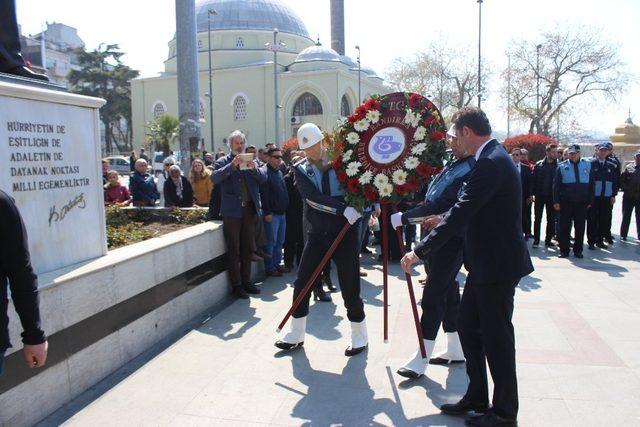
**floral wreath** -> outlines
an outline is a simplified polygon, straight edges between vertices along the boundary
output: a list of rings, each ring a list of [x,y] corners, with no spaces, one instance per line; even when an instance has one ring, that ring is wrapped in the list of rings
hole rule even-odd
[[[410,198],[425,185],[431,177],[441,171],[445,152],[445,123],[436,106],[426,98],[416,93],[398,92],[382,96],[374,95],[356,108],[355,113],[339,123],[328,146],[328,153],[339,181],[345,192],[345,202],[359,211],[374,202],[397,204],[404,198]]]

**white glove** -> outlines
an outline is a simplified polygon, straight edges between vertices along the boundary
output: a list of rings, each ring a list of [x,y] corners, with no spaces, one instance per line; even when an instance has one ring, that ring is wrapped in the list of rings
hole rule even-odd
[[[390,218],[391,220],[391,224],[393,229],[395,229],[403,225],[402,222],[402,212],[399,212],[392,214]]]
[[[349,206],[345,209],[343,214],[350,224],[353,225],[361,216],[361,214],[354,209],[355,208]]]

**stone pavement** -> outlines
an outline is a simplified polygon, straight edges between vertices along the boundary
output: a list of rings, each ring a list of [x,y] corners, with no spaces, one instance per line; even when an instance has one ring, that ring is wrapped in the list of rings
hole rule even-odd
[[[364,425],[463,426],[463,419],[440,415],[438,405],[458,399],[467,387],[464,367],[429,366],[428,377],[408,382],[394,373],[416,346],[416,336],[408,305],[408,295],[397,264],[391,267],[390,294],[390,343],[382,343],[382,274],[372,255],[363,260],[369,275],[362,281],[370,340],[369,352],[349,359],[343,355],[350,333],[340,295],[333,294],[334,303],[312,303],[304,348],[289,355],[275,352],[275,329],[290,304],[294,274],[265,281],[261,297],[232,303],[216,310],[212,317],[162,349],[144,355],[44,421],[43,426],[64,423],[73,426],[164,425],[179,426],[214,425],[237,426],[268,425]],[[519,426],[640,426],[640,243],[634,239],[624,243],[617,238],[619,217],[614,224],[616,242],[611,250],[587,251],[583,260],[555,258],[555,250],[531,249],[536,271],[521,282],[516,294],[515,320],[520,398]],[[441,335],[436,350],[445,345]],[[629,236],[637,236],[634,226]]]

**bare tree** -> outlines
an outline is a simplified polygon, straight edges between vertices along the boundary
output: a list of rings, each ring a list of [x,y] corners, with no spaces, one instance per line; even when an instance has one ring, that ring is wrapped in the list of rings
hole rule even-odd
[[[418,52],[410,58],[396,58],[387,72],[387,81],[391,82],[397,90],[416,92],[430,97],[443,112],[469,105],[477,95],[477,69],[475,56],[466,49],[453,47],[441,36],[430,43],[425,50]],[[483,68],[483,82],[487,77]]]
[[[556,24],[554,29],[543,32],[537,40],[518,39],[513,41],[507,53],[511,59],[511,67],[504,70],[502,74],[504,85],[502,91],[505,106],[510,104],[512,113],[515,117],[529,122],[529,131],[553,136],[554,128],[558,114],[565,115],[564,120],[568,120],[576,100],[584,95],[592,95],[596,97],[584,97],[580,100],[594,102],[599,96],[613,101],[632,80],[618,54],[618,46],[602,38],[602,32],[587,27],[565,24]],[[509,72],[511,77],[510,92],[507,87]],[[539,117],[536,109],[539,95]]]

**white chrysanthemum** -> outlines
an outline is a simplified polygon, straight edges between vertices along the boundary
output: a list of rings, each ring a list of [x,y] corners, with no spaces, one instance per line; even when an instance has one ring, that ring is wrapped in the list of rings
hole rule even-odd
[[[407,176],[407,172],[402,169],[398,169],[393,172],[392,177],[394,183],[398,185],[402,185],[406,183]]]
[[[380,173],[375,176],[374,181],[374,185],[379,189],[383,186],[387,185],[389,183],[389,179],[387,175]]]
[[[347,142],[349,142],[352,146],[360,141],[360,139],[359,135],[355,132],[351,132],[346,136]]]
[[[369,110],[366,115],[366,119],[370,122],[375,124],[376,123],[379,121],[380,117],[380,112],[376,110]]]
[[[365,171],[359,178],[359,182],[361,185],[365,185],[370,183],[373,177],[373,173],[370,171]]]
[[[343,118],[341,118],[337,120],[337,126],[342,126],[346,124],[347,122],[347,118],[345,117]]]
[[[390,197],[393,191],[393,186],[389,183],[388,183],[379,188],[379,193],[382,198],[389,197]]]
[[[354,123],[354,129],[359,132],[363,132],[367,130],[369,127],[369,123],[366,119],[362,119],[357,121]]]
[[[422,126],[418,126],[414,134],[413,139],[416,141],[423,141],[426,135],[426,128]]]
[[[405,160],[404,165],[407,169],[412,170],[418,167],[419,163],[419,162],[418,158],[414,157],[409,157]]]
[[[412,154],[416,155],[420,155],[427,147],[426,143],[418,143],[420,144],[416,144],[411,150]]]
[[[412,110],[408,109],[407,108],[405,116],[402,123],[409,124],[413,123],[415,119],[415,115]]]
[[[349,150],[345,152],[344,152],[342,156],[343,163],[349,161],[353,153],[353,150]]]
[[[352,162],[347,165],[347,167],[345,171],[347,175],[347,176],[351,177],[355,176],[358,172],[359,167],[361,166],[360,162]]]

